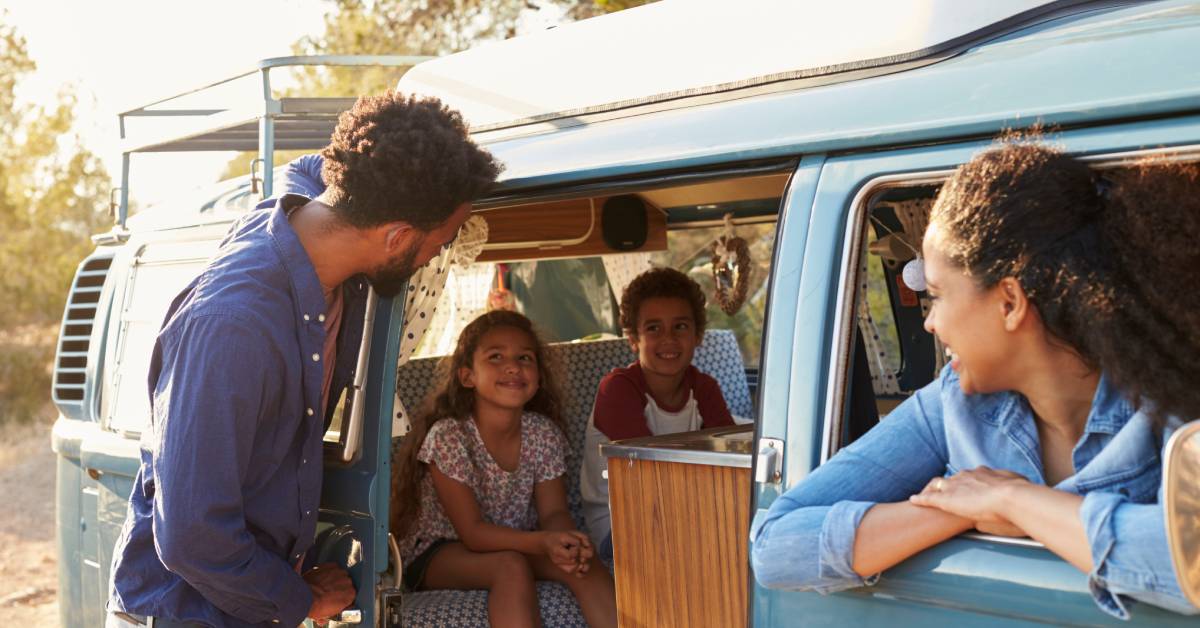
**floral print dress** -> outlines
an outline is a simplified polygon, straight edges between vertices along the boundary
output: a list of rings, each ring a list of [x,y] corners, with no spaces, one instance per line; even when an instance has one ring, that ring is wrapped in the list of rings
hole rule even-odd
[[[537,528],[537,513],[533,498],[534,484],[562,476],[565,472],[566,441],[560,430],[548,417],[527,411],[521,418],[521,448],[517,470],[509,472],[499,466],[485,447],[474,420],[441,419],[431,427],[417,455],[420,461],[437,467],[443,474],[470,487],[474,493],[485,522],[531,532]],[[407,566],[432,544],[440,539],[457,540],[458,535],[439,502],[430,473],[426,473],[420,483],[420,510],[416,520],[400,544],[402,560]]]

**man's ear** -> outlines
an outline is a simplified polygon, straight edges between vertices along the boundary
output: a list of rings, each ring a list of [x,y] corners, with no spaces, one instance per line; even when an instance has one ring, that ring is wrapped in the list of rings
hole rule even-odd
[[[1004,320],[1004,327],[1006,331],[1016,331],[1029,315],[1032,307],[1027,295],[1020,283],[1014,277],[1004,277],[996,286]]]
[[[380,226],[379,228],[383,230],[384,244],[386,250],[389,255],[395,254],[408,249],[417,229],[409,223],[402,221],[394,221]]]
[[[473,372],[469,367],[460,367],[458,371],[459,384],[465,388],[474,388],[475,386]]]

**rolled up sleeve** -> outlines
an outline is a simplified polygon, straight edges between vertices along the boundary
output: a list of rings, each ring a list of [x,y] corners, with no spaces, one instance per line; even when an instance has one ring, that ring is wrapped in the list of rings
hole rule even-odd
[[[277,372],[271,351],[263,349],[262,336],[232,317],[196,316],[180,332],[167,336],[162,366],[153,394],[156,449],[152,464],[155,493],[153,525],[156,552],[165,567],[183,578],[217,608],[247,623],[275,622],[292,627],[302,623],[312,604],[312,591],[290,563],[260,546],[246,525],[242,488],[249,471],[260,422],[271,419],[259,415],[281,391],[271,375]]]
[[[878,575],[863,579],[852,569],[853,551],[858,525],[874,504],[900,501],[919,491],[930,478],[943,474],[948,462],[940,409],[940,383],[936,381],[905,401],[877,426],[776,500],[751,529],[751,559],[756,579],[763,587],[828,593],[876,583]]]
[[[1088,575],[1089,589],[1098,606],[1106,612],[1121,619],[1129,619],[1130,615],[1125,598],[1137,600],[1183,614],[1197,614],[1200,610],[1192,606],[1183,595],[1175,575],[1166,538],[1163,510],[1161,503],[1143,504],[1129,502],[1122,494],[1109,492],[1094,492],[1086,494],[1079,511],[1092,552],[1093,570]]]

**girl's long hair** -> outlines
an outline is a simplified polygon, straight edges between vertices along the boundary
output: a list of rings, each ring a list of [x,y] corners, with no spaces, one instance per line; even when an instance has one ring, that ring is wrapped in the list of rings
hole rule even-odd
[[[525,405],[525,410],[547,416],[565,435],[566,428],[562,413],[562,401],[548,353],[528,318],[516,312],[497,310],[481,315],[465,327],[458,338],[455,350],[440,366],[437,377],[444,381],[444,385],[412,420],[410,432],[405,435],[393,461],[391,489],[390,528],[397,540],[404,538],[419,514],[421,481],[427,471],[417,455],[431,427],[438,421],[450,419],[468,420],[474,412],[475,398],[474,389],[462,386],[458,374],[461,368],[473,368],[473,356],[482,338],[487,332],[500,327],[515,328],[527,334],[533,342],[539,378],[536,394]]]
[[[947,232],[944,254],[984,288],[993,286],[1006,276],[1018,279],[1051,335],[1074,350],[1090,367],[1102,369],[1129,398],[1160,421],[1174,415],[1187,421],[1200,415],[1200,263],[1200,165],[1151,157],[1114,169],[1096,171],[1078,159],[1041,143],[1038,135],[1002,137],[998,145],[961,166],[940,191],[929,220]]]

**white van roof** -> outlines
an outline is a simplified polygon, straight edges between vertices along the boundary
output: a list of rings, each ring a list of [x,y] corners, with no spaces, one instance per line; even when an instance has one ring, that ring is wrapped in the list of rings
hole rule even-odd
[[[930,63],[976,42],[1084,2],[1064,0],[839,0],[832,2],[798,2],[794,0],[667,0],[475,48],[422,64],[401,77],[399,91],[435,96],[461,112],[476,132],[801,79],[845,80],[860,77],[866,69],[876,74],[896,70],[895,66],[925,60]]]

